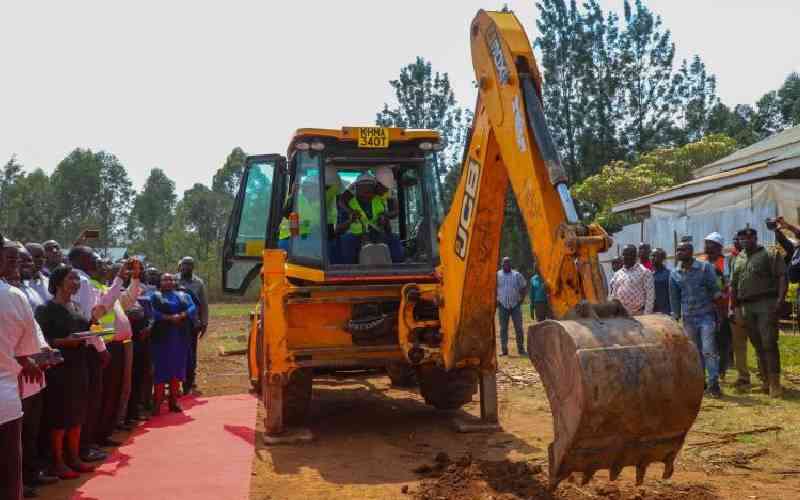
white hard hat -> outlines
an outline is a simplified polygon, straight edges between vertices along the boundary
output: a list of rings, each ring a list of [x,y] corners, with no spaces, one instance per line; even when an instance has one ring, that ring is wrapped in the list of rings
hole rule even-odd
[[[359,175],[354,182],[353,185],[356,185],[362,183],[371,183],[375,185],[376,181],[375,177],[370,174],[365,172]]]
[[[713,232],[709,234],[704,238],[704,241],[710,241],[719,244],[720,246],[724,246],[724,240],[722,236],[717,232]]]
[[[391,167],[387,166],[382,166],[377,168],[376,175],[377,181],[381,183],[385,187],[390,190],[395,188],[395,179]]]

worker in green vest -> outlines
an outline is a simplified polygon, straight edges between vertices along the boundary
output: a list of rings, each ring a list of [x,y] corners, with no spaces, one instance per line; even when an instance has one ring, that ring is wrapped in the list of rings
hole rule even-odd
[[[340,236],[340,250],[343,263],[356,265],[363,240],[375,240],[388,244],[393,262],[402,262],[403,256],[403,250],[398,238],[391,233],[389,205],[390,191],[376,180],[370,173],[362,173],[351,186],[352,191],[343,193],[339,200],[339,209],[346,213],[345,221],[346,232]]]
[[[300,191],[297,195],[296,210],[298,217],[298,235],[301,241],[308,241],[308,245],[303,243],[304,249],[293,253],[305,256],[318,256],[321,249],[317,249],[317,238],[322,236],[320,224],[320,209],[318,191],[318,180],[312,177],[306,177],[300,184]],[[334,166],[327,166],[325,172],[326,234],[330,243],[332,242],[334,229],[337,219],[337,197],[341,189],[341,181]],[[289,192],[284,208],[284,216],[279,229],[279,248],[288,252],[291,235],[291,228],[288,216],[292,211],[294,204],[294,188]]]

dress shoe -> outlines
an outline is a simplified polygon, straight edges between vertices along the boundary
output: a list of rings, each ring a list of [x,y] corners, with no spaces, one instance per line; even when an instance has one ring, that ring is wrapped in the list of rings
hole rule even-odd
[[[23,497],[26,498],[38,498],[39,496],[37,490],[32,486],[23,485]]]
[[[87,462],[95,462],[104,460],[108,457],[107,453],[100,450],[93,449],[89,449],[82,453],[80,457],[82,461]]]
[[[57,476],[47,474],[43,471],[40,471],[34,479],[34,485],[48,485],[56,483],[59,480]]]

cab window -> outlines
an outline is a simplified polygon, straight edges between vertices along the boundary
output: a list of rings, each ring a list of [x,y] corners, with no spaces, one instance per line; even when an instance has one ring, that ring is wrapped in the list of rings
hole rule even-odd
[[[291,261],[302,262],[313,264],[321,264],[322,260],[323,233],[324,225],[320,223],[323,214],[321,201],[320,176],[320,154],[313,151],[300,151],[295,155],[296,167],[290,201],[291,209],[282,223],[279,245],[288,251]],[[296,213],[296,220],[292,220]]]

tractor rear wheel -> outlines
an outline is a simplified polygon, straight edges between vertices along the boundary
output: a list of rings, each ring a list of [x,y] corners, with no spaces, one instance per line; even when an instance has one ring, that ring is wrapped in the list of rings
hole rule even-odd
[[[312,394],[312,387],[313,377],[311,369],[296,369],[291,375],[288,384],[285,389],[284,412],[284,420],[285,424],[290,426],[304,423],[309,411]]]
[[[288,383],[284,384],[278,383],[273,384],[262,383],[264,405],[266,410],[265,423],[265,430],[267,435],[280,435],[289,427],[303,424],[307,417],[309,410],[312,393],[313,374],[311,369],[296,369],[289,377]]]
[[[441,410],[455,410],[472,401],[472,396],[477,393],[479,377],[478,370],[471,368],[463,368],[446,371],[442,368],[431,365],[424,365],[419,368],[418,374],[421,394],[427,403]]]
[[[393,361],[386,364],[386,370],[393,386],[398,387],[416,387],[418,384],[417,374],[415,368],[409,364],[403,361]]]

